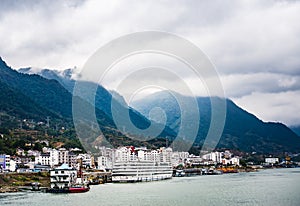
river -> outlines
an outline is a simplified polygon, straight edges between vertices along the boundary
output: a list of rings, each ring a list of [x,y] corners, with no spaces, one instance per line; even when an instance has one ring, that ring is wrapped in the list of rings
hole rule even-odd
[[[108,206],[124,205],[129,206],[171,206],[175,205],[186,206],[192,205],[211,206],[216,205],[220,206],[227,205],[234,206],[238,205],[287,206],[300,206],[300,168],[293,168],[291,169],[274,169],[262,170],[258,172],[247,173],[229,174],[214,176],[179,177],[164,181],[141,183],[115,184],[107,184],[92,186],[90,191],[86,193],[76,194],[53,194],[38,192],[25,192],[0,194],[0,205],[17,206],[25,205],[32,206],[58,206],[62,205],[67,206],[95,206],[99,205]]]

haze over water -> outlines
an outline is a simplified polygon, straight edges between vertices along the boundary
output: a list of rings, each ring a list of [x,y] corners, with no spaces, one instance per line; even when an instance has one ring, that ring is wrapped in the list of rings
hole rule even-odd
[[[132,206],[151,205],[159,206],[174,205],[247,205],[298,206],[300,203],[300,197],[299,193],[300,189],[300,167],[293,169],[273,169],[250,173],[243,173],[213,176],[200,176],[177,178],[171,180],[155,182],[130,184],[108,184],[92,186],[90,192],[79,194],[52,194],[35,192],[4,194],[0,194],[0,201],[1,205],[9,205],[13,206],[26,205],[36,206],[45,205],[53,206],[58,205],[70,206],[97,205],[113,206],[118,205],[128,205]]]

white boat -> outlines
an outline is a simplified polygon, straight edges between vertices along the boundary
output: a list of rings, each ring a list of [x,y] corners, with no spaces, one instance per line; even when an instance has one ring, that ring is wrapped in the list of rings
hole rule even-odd
[[[112,182],[133,182],[154,181],[168,179],[172,178],[172,174],[173,172],[171,164],[167,162],[160,162],[144,161],[140,161],[136,160],[138,161],[116,162],[114,163],[112,171]]]

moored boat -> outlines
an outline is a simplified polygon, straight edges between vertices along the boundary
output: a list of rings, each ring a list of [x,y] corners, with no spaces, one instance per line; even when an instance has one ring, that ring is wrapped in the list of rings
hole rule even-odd
[[[81,185],[76,185],[78,186],[73,186],[69,188],[69,193],[79,193],[88,192],[90,190],[89,186]]]
[[[81,169],[80,167],[79,175],[77,175],[77,170],[72,168],[67,165],[63,164],[63,165],[50,171],[50,185],[51,187],[46,189],[45,192],[52,193],[80,193],[89,191],[89,186],[83,182],[82,173]],[[79,176],[81,178],[76,178]]]
[[[45,191],[45,192],[50,193],[81,193],[88,192],[90,190],[89,186],[81,185],[76,185],[74,186],[62,188],[47,188]]]
[[[163,162],[143,161],[130,161],[126,162],[116,162],[113,167],[112,172],[112,182],[142,182],[163,180],[172,178],[172,172],[173,174],[172,166],[168,163]]]

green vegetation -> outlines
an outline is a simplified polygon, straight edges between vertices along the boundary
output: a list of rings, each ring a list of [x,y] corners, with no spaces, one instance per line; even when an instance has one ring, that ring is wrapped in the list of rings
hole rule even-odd
[[[5,62],[0,59],[0,134],[3,134],[0,138],[0,153],[11,154],[15,154],[15,150],[18,148],[39,150],[40,151],[47,141],[50,147],[63,147],[67,148],[76,147],[83,149],[82,145],[77,136],[74,127],[72,119],[72,94],[56,81],[43,78],[37,75],[33,75],[21,74],[7,66]],[[144,144],[126,137],[120,132],[116,128],[110,117],[105,114],[102,110],[96,108],[96,114],[98,121],[103,133],[111,143],[113,145],[128,144],[137,145]],[[91,104],[79,98],[75,99],[85,106],[86,111],[94,108]],[[83,141],[88,141],[89,145],[98,139],[92,136]],[[50,126],[47,125],[46,118],[50,118]],[[110,101],[111,96],[108,96],[107,100]],[[87,131],[91,129],[87,126]]]
[[[49,187],[50,183],[49,172],[44,172],[40,173],[24,173],[20,174],[12,173],[4,174],[0,174],[0,193],[2,189],[4,189],[12,187],[14,188],[20,186],[31,186],[29,185],[33,182],[38,182],[40,183],[42,187]]]

